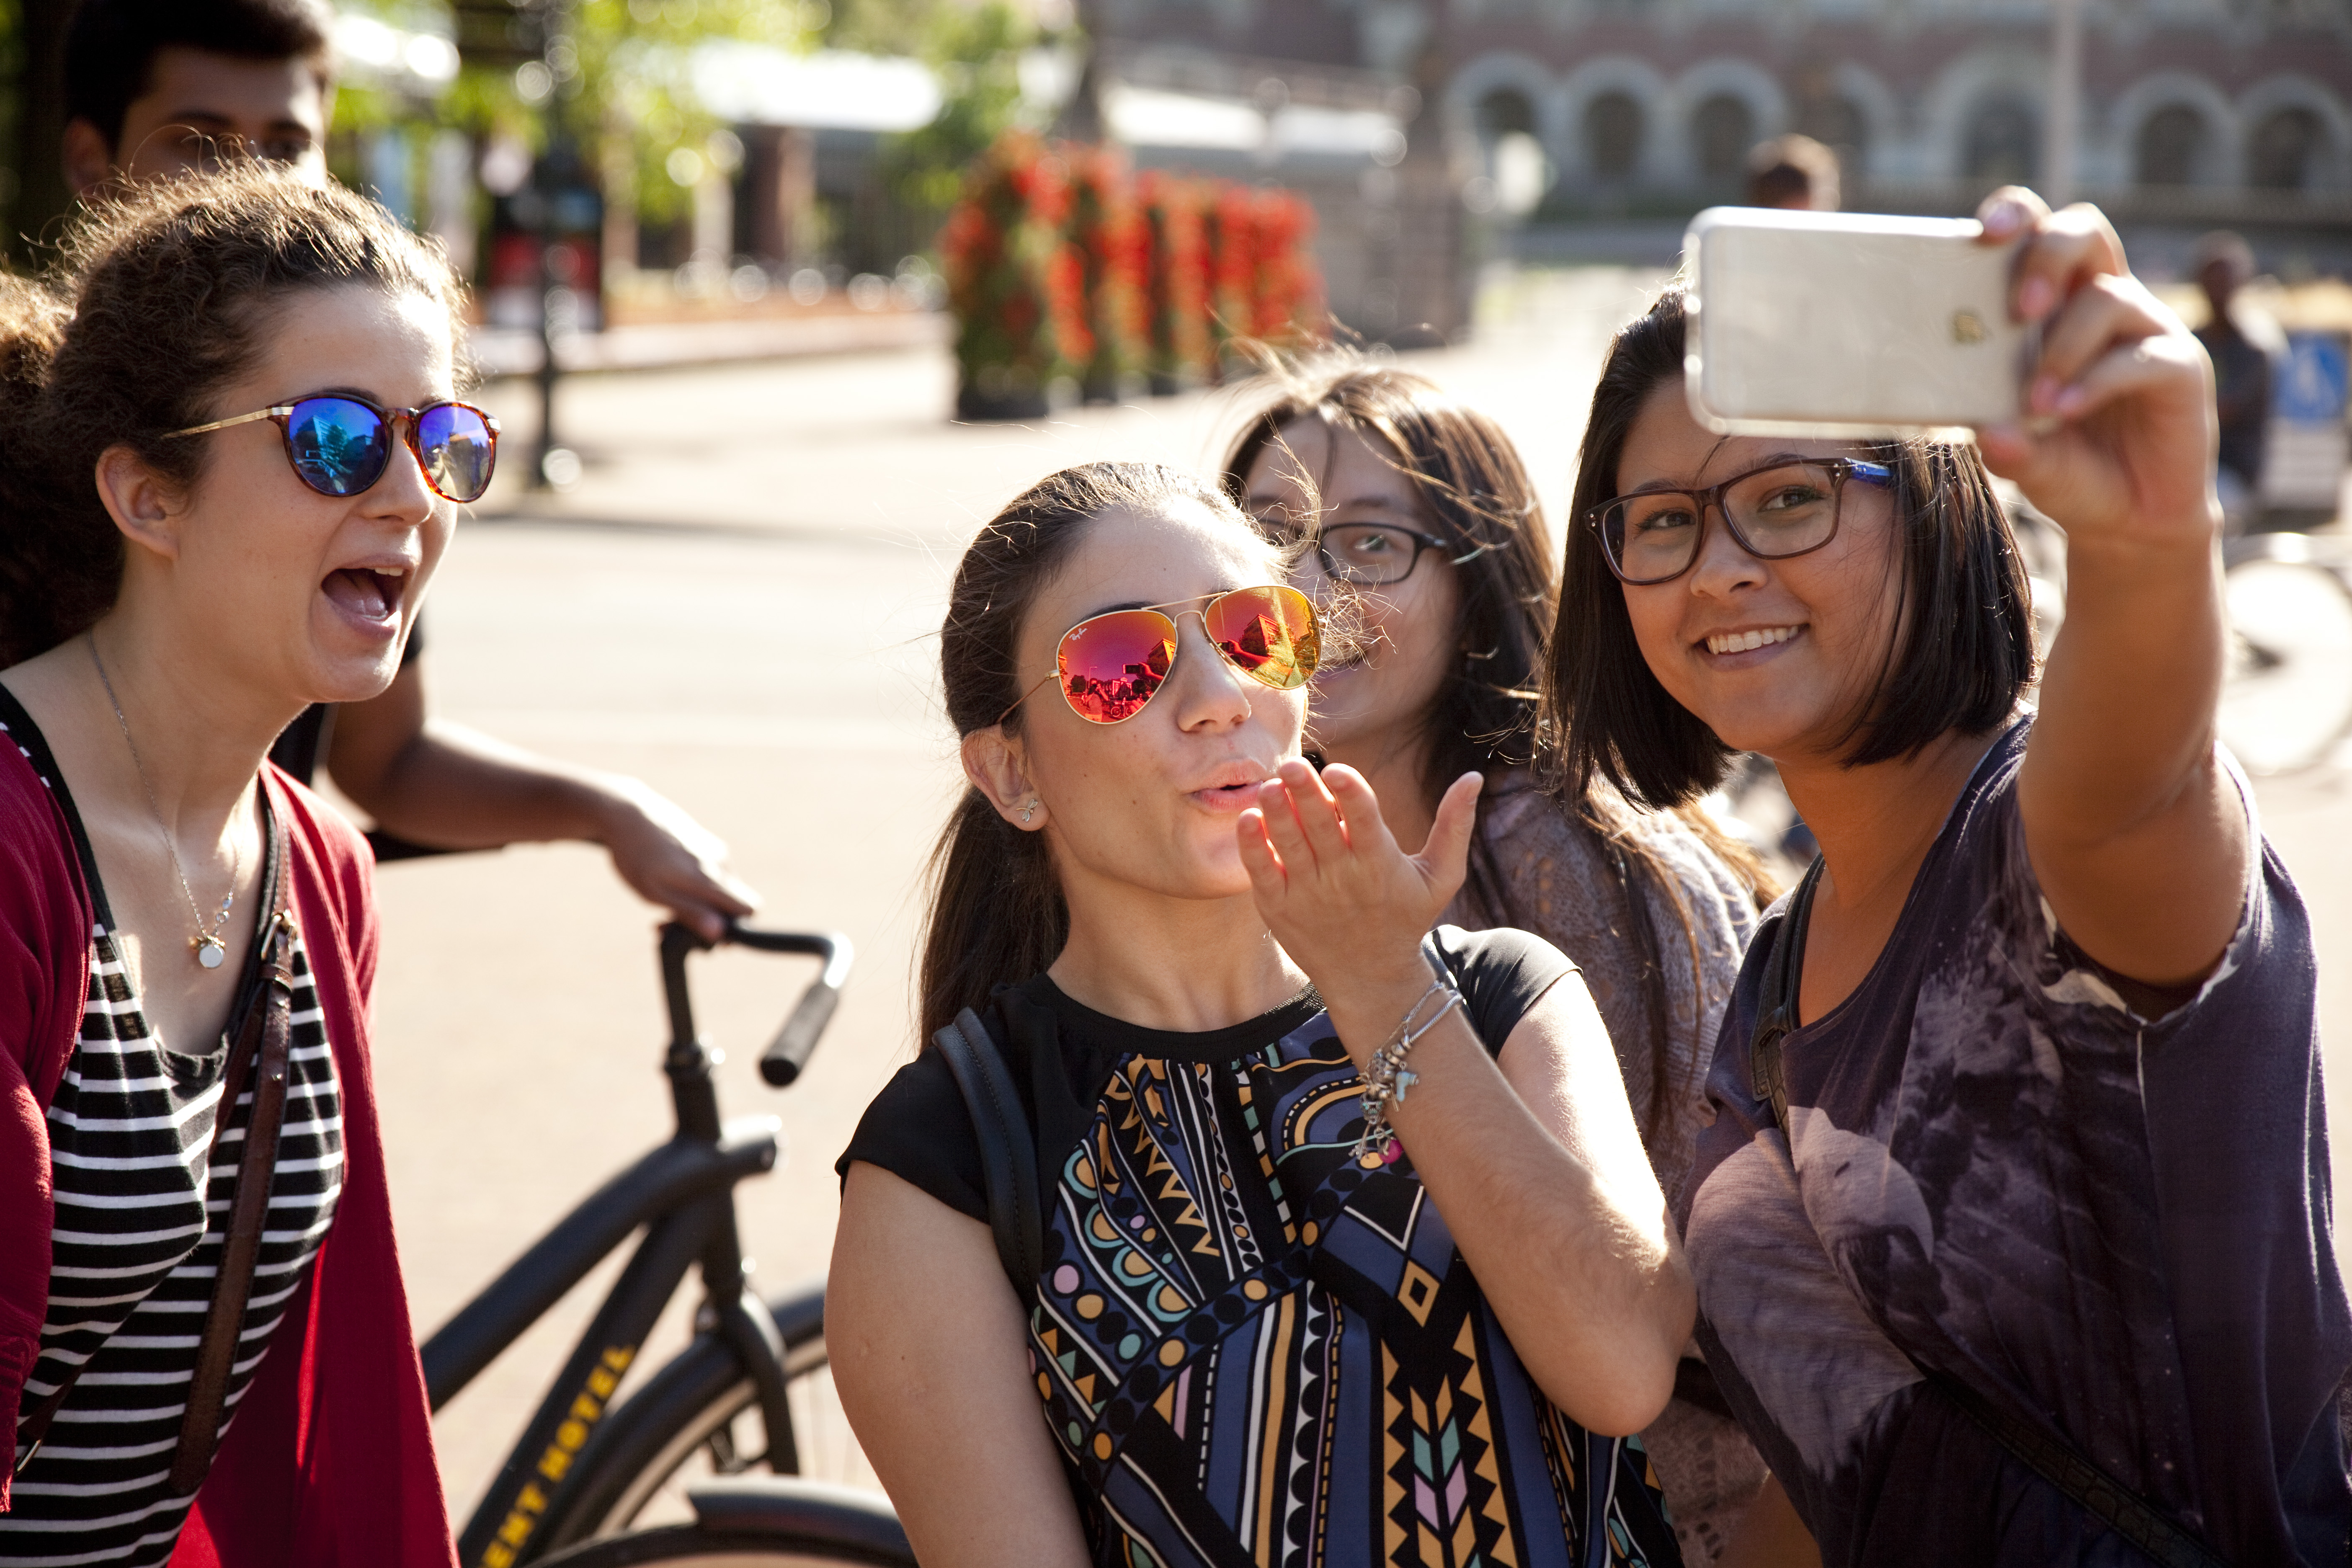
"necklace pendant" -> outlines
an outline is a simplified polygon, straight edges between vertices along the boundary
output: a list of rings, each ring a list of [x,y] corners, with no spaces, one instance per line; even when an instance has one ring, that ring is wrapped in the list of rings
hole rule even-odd
[[[225,944],[219,937],[206,935],[192,939],[196,959],[200,965],[207,970],[215,969],[222,965],[226,959]]]

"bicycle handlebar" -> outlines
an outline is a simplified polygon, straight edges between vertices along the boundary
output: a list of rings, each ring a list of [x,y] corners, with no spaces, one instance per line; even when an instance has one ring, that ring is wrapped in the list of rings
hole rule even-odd
[[[830,1020],[855,961],[855,949],[846,936],[837,932],[794,932],[757,930],[730,921],[721,942],[765,952],[812,955],[824,960],[821,972],[804,991],[775,1037],[761,1054],[760,1071],[763,1079],[775,1088],[787,1087],[796,1079]],[[665,989],[671,1023],[673,1049],[697,1038],[685,969],[686,955],[718,945],[677,922],[661,927],[660,946]]]

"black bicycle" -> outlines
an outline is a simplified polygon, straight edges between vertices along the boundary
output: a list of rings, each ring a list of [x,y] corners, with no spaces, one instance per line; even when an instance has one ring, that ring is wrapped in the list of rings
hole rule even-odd
[[[677,1115],[676,1135],[607,1182],[529,1248],[420,1348],[431,1406],[440,1409],[596,1266],[642,1227],[645,1235],[459,1537],[459,1560],[467,1568],[513,1568],[635,1525],[650,1501],[699,1455],[719,1480],[687,1488],[688,1503],[727,1540],[755,1539],[766,1548],[747,1561],[912,1563],[894,1519],[878,1495],[802,1479],[803,1435],[826,1391],[822,1279],[764,1300],[747,1288],[733,1199],[736,1184],[775,1168],[780,1122],[769,1115],[721,1121],[711,1071],[718,1056],[696,1030],[686,972],[688,954],[712,944],[675,922],[662,928],[658,950],[671,1035],[664,1063]],[[762,1079],[782,1088],[797,1079],[834,1012],[854,958],[850,942],[837,934],[778,932],[730,926],[726,942],[761,952],[815,956],[823,965],[760,1060]],[[691,1343],[616,1404],[614,1400],[652,1328],[690,1270],[699,1268],[704,1297]],[[611,1543],[623,1552],[676,1532],[652,1530]],[[762,1464],[776,1475],[730,1486],[724,1480]],[[657,1560],[623,1554],[614,1563]]]

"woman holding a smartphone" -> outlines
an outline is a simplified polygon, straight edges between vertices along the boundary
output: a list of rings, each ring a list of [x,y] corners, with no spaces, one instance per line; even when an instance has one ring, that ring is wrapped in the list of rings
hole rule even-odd
[[[1772,757],[1823,857],[1759,933],[1725,1021],[1708,1085],[1713,1114],[1680,1204],[1712,1369],[1780,1481],[1757,1519],[1756,1559],[1911,1564],[2343,1562],[2352,1521],[2338,1406],[2352,1330],[2333,1251],[2310,929],[2294,884],[2262,837],[2246,782],[2214,741],[2226,632],[2217,575],[2211,371],[2187,330],[2135,279],[2105,218],[2009,189],[1984,206],[1985,243],[2020,242],[2010,305],[2043,333],[2021,426],[1984,429],[1978,447],[1715,435],[1694,421],[1685,395],[1685,301],[1672,293],[1617,337],[1596,392],[1574,501],[1578,524],[1548,677],[1573,784],[1603,777],[1651,805],[1675,805],[1712,788],[1735,749]],[[2069,616],[2042,673],[2037,715],[2021,706],[2034,672],[2028,591],[1986,468],[2010,478],[2068,533]]]
[[[1362,657],[1326,666],[1311,684],[1308,742],[1325,762],[1356,768],[1378,794],[1388,826],[1408,847],[1423,844],[1448,785],[1467,770],[1486,775],[1465,883],[1444,919],[1470,931],[1515,926],[1538,933],[1578,962],[1610,1034],[1652,1167],[1671,1200],[1689,1170],[1710,1049],[1759,910],[1761,867],[1695,806],[1681,812],[1633,813],[1604,784],[1565,798],[1543,787],[1538,770],[1537,682],[1559,592],[1556,546],[1517,451],[1499,426],[1423,376],[1349,355],[1297,370],[1234,443],[1223,486],[1275,539],[1300,548],[1293,579],[1322,603],[1343,599],[1368,646]],[[1677,1397],[1641,1437],[1663,1486],[1686,1563],[1712,1563],[1766,1479],[1763,1463],[1689,1357],[1677,1379]]]

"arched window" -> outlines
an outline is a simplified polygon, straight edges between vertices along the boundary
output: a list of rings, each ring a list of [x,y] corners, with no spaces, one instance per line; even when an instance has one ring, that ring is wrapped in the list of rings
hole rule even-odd
[[[2142,121],[2135,143],[2135,182],[2140,185],[2178,186],[2192,184],[2206,138],[2205,118],[2194,108],[2177,104],[2160,109]]]
[[[1743,98],[1728,93],[1714,95],[1701,103],[1693,117],[1692,136],[1700,174],[1710,181],[1733,178],[1740,174],[1748,150],[1757,139],[1754,113]]]
[[[1583,117],[1587,154],[1593,174],[1603,180],[1625,180],[1633,174],[1638,162],[1644,129],[1644,117],[1640,104],[1629,94],[1616,89],[1597,94],[1588,104]]]
[[[1490,91],[1478,100],[1474,111],[1474,120],[1481,142],[1489,145],[1504,134],[1514,132],[1535,134],[1536,120],[1533,106],[1525,93],[1515,88],[1501,88]]]
[[[1970,178],[2002,183],[2030,182],[2035,175],[2039,159],[2039,123],[2034,109],[2021,100],[2003,98],[1980,104],[1969,122],[1964,147],[1963,173]]]
[[[2256,128],[2248,144],[2248,183],[2258,188],[2291,191],[2306,189],[2315,180],[2326,138],[2325,127],[2315,110],[2299,107],[2282,110],[2268,116]]]

